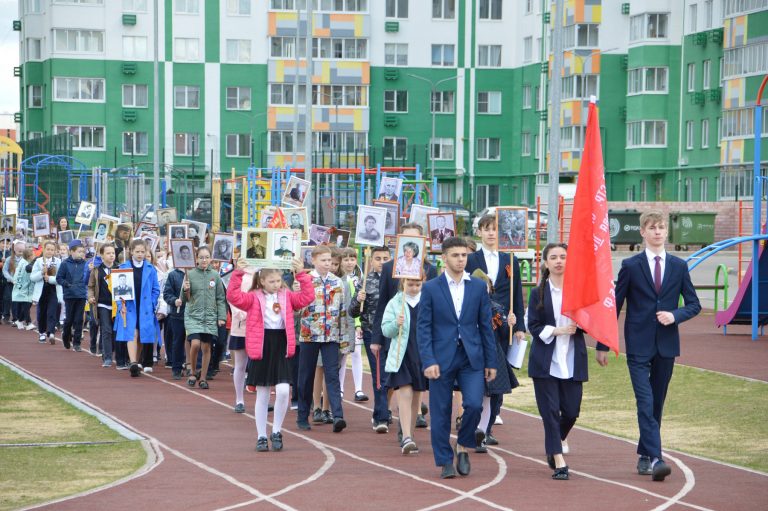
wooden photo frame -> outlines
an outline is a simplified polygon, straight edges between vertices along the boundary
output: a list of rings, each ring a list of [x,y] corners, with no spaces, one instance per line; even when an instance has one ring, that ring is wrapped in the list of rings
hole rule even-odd
[[[505,252],[523,252],[528,250],[528,231],[527,208],[523,207],[497,207],[496,212],[496,224],[498,240],[498,250]]]
[[[16,231],[16,226],[17,214],[1,215],[0,218],[0,234],[4,235],[13,236]]]
[[[194,244],[192,239],[173,239],[169,241],[174,268],[185,269],[192,269],[196,267],[196,258]]]
[[[95,243],[103,243],[107,241],[113,228],[112,226],[113,222],[110,220],[103,218],[98,218],[94,229],[94,233],[93,238]]]
[[[393,270],[393,278],[400,279],[400,278],[419,279],[423,278],[423,264],[426,253],[426,237],[422,236],[402,235],[397,235],[396,240]]]
[[[231,233],[219,232],[214,234],[212,256],[212,260],[217,261],[229,262],[233,259],[233,255],[235,244],[235,235]]]
[[[178,219],[177,209],[174,207],[167,208],[162,208],[158,209],[157,214],[157,223],[158,227],[163,228],[168,224],[177,223]]]
[[[180,239],[188,239],[188,224],[184,223],[173,223],[166,225],[167,236],[169,240]]]
[[[349,246],[349,239],[351,235],[351,231],[347,230],[340,229],[336,229],[331,235],[331,240],[336,247],[340,248],[344,248]]]
[[[445,239],[456,236],[456,227],[455,214],[452,212],[440,212],[427,215],[428,232],[430,241],[430,248],[432,252],[442,252],[442,244]]]
[[[308,246],[309,244],[311,246],[322,245],[330,242],[331,228],[317,224],[310,225]]]
[[[373,203],[374,206],[382,207],[386,209],[387,213],[384,231],[385,236],[393,236],[399,234],[400,206],[399,202],[394,202],[383,200],[374,200]]]

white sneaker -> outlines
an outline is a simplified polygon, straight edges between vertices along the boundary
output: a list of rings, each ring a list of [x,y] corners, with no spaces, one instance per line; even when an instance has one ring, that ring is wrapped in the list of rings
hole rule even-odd
[[[495,420],[494,425],[503,425],[503,421],[500,415],[497,415]]]
[[[144,367],[143,370],[144,373],[153,373],[153,368],[151,367]]]
[[[34,330],[37,328],[33,323],[29,323],[25,328],[27,331]]]
[[[569,454],[570,451],[569,446],[567,440],[563,440],[562,443],[562,454]]]
[[[22,322],[21,321],[17,321],[14,323],[18,330],[24,330],[24,326]]]

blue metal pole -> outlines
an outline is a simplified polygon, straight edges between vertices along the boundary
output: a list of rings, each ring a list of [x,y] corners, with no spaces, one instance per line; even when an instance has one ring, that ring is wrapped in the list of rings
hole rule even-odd
[[[167,208],[167,183],[165,179],[161,180],[161,203],[163,208]]]
[[[373,191],[372,195],[374,199],[377,198],[377,194],[379,189],[380,189],[380,183],[382,175],[381,167],[381,163],[377,164],[377,169],[375,183],[375,187]]]
[[[360,168],[360,193],[359,204],[365,204],[365,186],[366,180],[365,167],[363,164]]]
[[[760,173],[761,151],[761,140],[762,106],[758,103],[755,108],[754,127],[754,160],[753,164],[754,174],[753,197],[753,235],[757,235],[761,233],[761,213],[763,181]],[[753,242],[753,266],[751,298],[752,300],[751,321],[752,331],[752,340],[757,340],[758,332],[759,292],[760,285],[759,264],[759,259],[760,241],[756,239]]]
[[[437,207],[437,178],[434,176],[432,176],[432,207]]]
[[[422,204],[421,200],[420,189],[422,188],[423,184],[419,182],[422,178],[421,173],[420,164],[416,163],[415,168],[416,166],[415,177],[416,181],[418,182],[415,189],[415,196],[412,204]]]

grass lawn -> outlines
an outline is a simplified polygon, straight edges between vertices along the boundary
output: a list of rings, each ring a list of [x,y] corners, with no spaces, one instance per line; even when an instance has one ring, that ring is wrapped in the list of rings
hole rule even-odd
[[[118,443],[97,445],[75,445],[48,447],[0,447],[0,467],[4,467],[0,479],[0,510],[12,509],[58,498],[103,485],[133,473],[145,463],[146,454],[139,441],[128,441],[93,417],[82,412],[4,367],[0,365],[0,444],[101,441]]]

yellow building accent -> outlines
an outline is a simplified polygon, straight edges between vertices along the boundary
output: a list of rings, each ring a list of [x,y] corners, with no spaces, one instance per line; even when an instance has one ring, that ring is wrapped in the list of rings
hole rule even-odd
[[[0,136],[0,156],[10,153],[19,155],[20,157],[23,155],[23,151],[19,145],[15,141],[8,137],[4,136]]]

